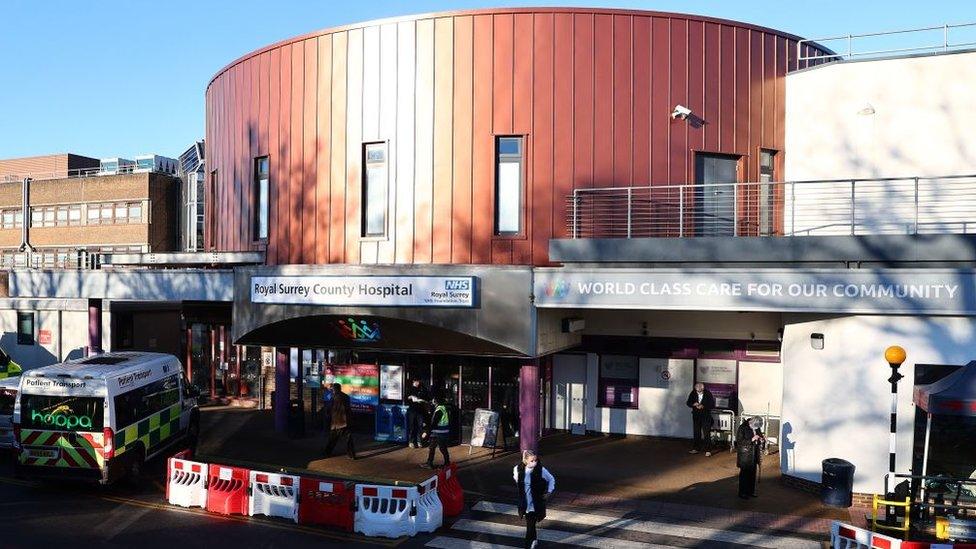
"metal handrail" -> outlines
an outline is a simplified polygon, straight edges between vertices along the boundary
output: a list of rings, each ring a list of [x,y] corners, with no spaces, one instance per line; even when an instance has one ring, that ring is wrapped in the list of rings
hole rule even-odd
[[[30,178],[34,180],[69,179],[74,178],[91,177],[113,175],[139,173],[164,173],[176,176],[168,172],[156,170],[151,167],[148,168],[135,165],[126,165],[109,170],[105,170],[101,167],[83,168],[45,172],[31,172],[16,174],[6,174],[0,175],[0,183],[20,183],[25,178]]]
[[[866,57],[909,52],[932,51],[940,50],[947,51],[976,46],[976,42],[966,42],[952,43],[949,38],[949,30],[954,29],[972,27],[976,27],[976,22],[971,23],[953,24],[946,24],[935,26],[856,34],[851,34],[799,40],[796,45],[797,51],[797,61],[820,60],[827,58],[852,59],[856,57]],[[943,30],[941,44],[937,44],[903,48],[894,48],[856,52],[854,46],[855,39],[916,33],[935,31],[936,30]],[[827,53],[819,50],[813,55],[803,55],[803,45],[813,43],[820,44],[840,40],[847,40],[847,53]]]
[[[692,237],[699,236],[788,236],[842,234],[896,234],[967,233],[976,228],[976,174],[955,174],[937,177],[899,177],[804,180],[781,182],[718,182],[703,184],[672,184],[619,187],[577,188],[567,198],[567,233],[573,238]]]

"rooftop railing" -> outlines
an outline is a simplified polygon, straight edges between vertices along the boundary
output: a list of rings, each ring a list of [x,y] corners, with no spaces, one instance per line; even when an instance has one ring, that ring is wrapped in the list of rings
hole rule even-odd
[[[976,175],[800,181],[692,184],[577,189],[567,197],[567,233],[572,238],[629,238],[731,236],[780,236],[965,233],[976,232]]]
[[[142,167],[134,165],[128,165],[116,168],[106,169],[99,167],[52,171],[48,172],[38,172],[15,174],[5,174],[0,177],[0,183],[21,183],[23,179],[28,177],[35,181],[43,180],[73,178],[80,178],[113,175],[139,173],[169,173],[150,167]]]
[[[798,61],[817,59],[856,59],[915,53],[947,52],[976,47],[976,23],[963,23],[879,32],[843,35],[799,40],[796,45]],[[813,43],[833,49],[836,53],[832,55],[818,49],[809,55],[803,55],[803,46]]]

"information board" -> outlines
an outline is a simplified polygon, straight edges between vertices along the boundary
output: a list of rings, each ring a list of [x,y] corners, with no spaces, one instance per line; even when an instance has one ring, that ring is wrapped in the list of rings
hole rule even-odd
[[[380,398],[386,400],[396,400],[398,401],[403,399],[403,366],[399,365],[380,365]]]
[[[479,408],[475,410],[470,445],[473,447],[479,447],[494,448],[497,443],[497,437],[499,422],[499,416],[498,412],[486,409]]]
[[[353,412],[373,412],[379,403],[379,367],[374,364],[345,364],[330,366],[334,374],[334,381],[342,385],[342,391],[350,396],[350,407]]]

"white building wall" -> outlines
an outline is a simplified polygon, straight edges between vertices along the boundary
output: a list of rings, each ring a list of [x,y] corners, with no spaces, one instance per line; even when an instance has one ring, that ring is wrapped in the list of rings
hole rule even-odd
[[[19,364],[26,369],[30,369],[55,363],[70,358],[77,358],[83,355],[84,348],[88,343],[88,318],[84,303],[60,300],[41,301],[29,300],[5,300],[0,305],[0,346]],[[34,345],[22,345],[17,343],[17,312],[31,312],[35,313]],[[50,333],[50,343],[40,343],[40,332],[43,330]],[[108,334],[103,331],[103,347],[107,349],[110,339]],[[109,325],[108,314],[103,314],[104,325]]]
[[[783,473],[817,482],[821,480],[821,460],[831,457],[845,458],[856,466],[854,491],[864,493],[882,493],[883,477],[888,468],[890,409],[889,367],[882,356],[889,345],[900,345],[907,350],[907,361],[899,370],[905,377],[899,384],[897,463],[899,472],[907,471],[911,463],[915,411],[912,394],[915,364],[965,364],[976,357],[976,318],[944,317],[854,316],[815,319],[812,315],[787,315],[782,350],[784,368],[781,467]],[[813,350],[810,340],[811,333],[823,333],[824,350]]]
[[[976,173],[976,109],[972,109],[972,97],[976,96],[976,51],[867,61],[834,63],[786,76],[785,181],[857,178],[906,177],[933,177]],[[785,221],[788,234],[794,217],[798,233],[813,229],[812,234],[849,234],[850,184],[796,186],[795,206],[790,188],[785,191]],[[908,180],[881,184],[856,184],[855,197],[862,232],[904,233],[914,228],[915,181]],[[974,182],[922,181],[919,188],[920,222],[936,224],[941,221],[957,225],[976,216],[976,195],[969,194]],[[950,192],[963,200],[941,201]]]

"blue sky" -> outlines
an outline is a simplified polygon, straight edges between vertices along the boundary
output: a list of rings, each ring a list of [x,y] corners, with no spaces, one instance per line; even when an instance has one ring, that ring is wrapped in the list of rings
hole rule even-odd
[[[288,37],[336,25],[384,17],[443,10],[516,5],[592,5],[703,14],[764,25],[806,37],[817,37],[976,21],[976,9],[970,1],[820,1],[815,9],[810,3],[757,0],[663,0],[627,1],[617,0],[512,2],[507,0],[455,1],[418,0],[410,2],[375,0],[348,2],[318,1],[194,0],[126,1],[4,0],[0,15],[0,70],[4,81],[0,88],[0,158],[66,152],[102,157],[155,153],[174,157],[204,134],[204,89],[211,76],[227,63],[247,52]]]

